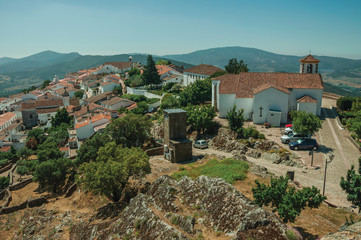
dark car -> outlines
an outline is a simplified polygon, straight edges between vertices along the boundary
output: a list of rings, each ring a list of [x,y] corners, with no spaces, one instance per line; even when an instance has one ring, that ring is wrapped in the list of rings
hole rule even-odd
[[[318,148],[318,144],[316,140],[314,139],[298,139],[300,140],[294,141],[289,143],[289,148],[292,150],[310,149],[317,150]]]

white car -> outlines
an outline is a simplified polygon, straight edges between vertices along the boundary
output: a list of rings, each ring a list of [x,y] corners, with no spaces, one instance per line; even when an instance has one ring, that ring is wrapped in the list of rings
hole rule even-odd
[[[193,146],[196,148],[201,148],[201,149],[209,147],[208,146],[208,144],[206,140],[198,140],[194,142]]]
[[[289,134],[293,133],[293,127],[288,127],[287,129],[286,127],[284,131],[285,135],[289,135]]]
[[[301,139],[306,139],[311,138],[311,135],[295,133],[292,133],[288,135],[283,135],[281,138],[281,142],[285,144],[287,144],[293,141],[295,141]]]

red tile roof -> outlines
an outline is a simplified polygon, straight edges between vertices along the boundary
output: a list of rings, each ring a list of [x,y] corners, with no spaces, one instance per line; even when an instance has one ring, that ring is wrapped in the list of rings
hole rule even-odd
[[[11,147],[12,146],[4,146],[0,148],[0,152],[6,152],[10,151]]]
[[[310,53],[309,55],[308,55],[305,57],[299,60],[301,63],[319,63],[320,61],[312,56]]]
[[[306,95],[302,97],[298,99],[297,98],[297,102],[304,103],[317,103],[317,100],[307,95]]]
[[[92,117],[91,118],[91,122],[93,122],[93,123],[103,119],[111,119],[111,116],[103,114],[99,114],[97,115],[96,115]]]
[[[60,98],[59,100],[52,100],[36,101],[25,103],[22,104],[22,110],[33,109],[37,108],[52,107],[56,107],[63,106],[63,102]]]
[[[219,91],[220,94],[236,94],[236,98],[253,98],[255,91],[259,91],[259,87],[263,85],[268,84],[273,87],[280,87],[284,89],[294,88],[307,89],[324,89],[322,78],[320,74],[312,74],[290,73],[271,73],[249,72],[243,72],[239,74],[226,74],[213,79],[216,80],[220,80]]]
[[[255,94],[265,90],[269,88],[274,88],[278,90],[287,94],[291,93],[286,88],[279,86],[271,84],[265,83],[267,84],[263,84],[254,89],[253,94]]]
[[[16,114],[12,112],[8,112],[6,113],[5,113],[1,115],[0,116],[0,126],[4,125],[5,123],[9,121],[16,116]]]
[[[74,129],[78,129],[87,125],[90,124],[89,120],[84,120],[86,121],[76,123],[75,127],[74,128]]]
[[[219,68],[212,65],[200,64],[200,65],[184,70],[184,72],[191,73],[200,74],[209,76],[216,72],[220,71],[224,71],[223,70]]]

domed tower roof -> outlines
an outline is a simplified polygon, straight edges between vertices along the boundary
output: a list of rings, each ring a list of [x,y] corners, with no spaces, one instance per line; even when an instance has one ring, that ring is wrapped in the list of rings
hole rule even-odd
[[[310,53],[309,55],[308,55],[305,57],[299,60],[301,63],[319,63],[320,61],[312,56]]]

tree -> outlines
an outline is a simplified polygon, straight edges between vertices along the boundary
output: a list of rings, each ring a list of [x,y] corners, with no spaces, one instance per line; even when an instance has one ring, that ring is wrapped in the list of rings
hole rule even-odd
[[[212,80],[210,79],[205,79],[203,80],[197,80],[193,83],[189,85],[179,94],[180,98],[181,105],[183,106],[187,106],[188,104],[193,105],[197,105],[206,101],[210,101],[212,96]]]
[[[30,174],[29,173],[29,169],[25,166],[18,166],[16,170],[16,173],[20,175],[22,177],[24,175]]]
[[[128,183],[130,177],[143,177],[145,174],[150,173],[150,166],[147,154],[139,148],[124,148],[114,142],[111,142],[100,148],[96,161],[83,164],[80,169],[80,173],[84,175],[77,180],[80,182],[84,188],[96,194],[102,194],[113,200],[115,202],[119,201],[121,197],[121,193]]]
[[[187,124],[192,126],[192,128],[196,130],[199,133],[203,132],[213,126],[213,120],[216,115],[215,111],[213,107],[209,105],[208,106],[204,105],[203,106],[195,105],[191,105],[185,108],[187,112]]]
[[[39,164],[36,168],[34,175],[34,180],[39,183],[40,187],[45,187],[49,186],[53,187],[53,192],[55,193],[57,189],[57,187],[63,184],[70,169],[73,165],[71,160],[66,158],[58,158],[60,159],[56,159],[45,161]]]
[[[9,179],[8,177],[0,177],[0,191],[8,187],[9,185],[10,180]]]
[[[241,60],[238,62],[237,58],[231,58],[228,63],[229,64],[225,66],[225,68],[228,73],[235,74],[239,74],[241,72],[248,72],[249,70],[247,66],[248,65],[244,63],[243,60]]]
[[[293,127],[295,132],[303,134],[310,134],[312,135],[313,133],[318,131],[322,126],[322,121],[315,115],[311,113],[307,113],[303,111],[292,111],[291,114]]]
[[[148,106],[147,102],[143,101],[137,104],[137,108],[133,109],[132,112],[132,113],[137,114],[143,115],[147,113],[149,108],[149,104]]]
[[[69,124],[72,122],[72,118],[69,115],[66,109],[67,108],[61,108],[63,109],[58,109],[56,115],[53,117],[52,118],[51,122],[53,127],[59,126],[63,123]]]
[[[355,97],[347,96],[343,96],[345,97],[340,97],[337,101],[336,105],[342,110],[344,111],[348,111],[351,110],[354,100],[355,102]]]
[[[233,131],[238,133],[239,134],[241,133],[245,119],[244,118],[244,111],[243,109],[237,110],[236,106],[235,105],[227,112],[227,116],[226,116],[229,126],[229,128]]]
[[[148,138],[150,130],[151,124],[147,116],[138,115],[134,114],[129,114],[122,118],[115,119],[108,125],[107,130],[112,138],[117,144],[121,144],[125,147],[141,147],[146,139]]]
[[[82,99],[84,95],[84,92],[80,90],[76,92],[75,91],[74,96],[78,99]]]
[[[158,60],[156,64],[157,65],[169,65],[172,63],[170,61],[162,60]]]
[[[320,194],[320,190],[313,186],[312,188],[306,187],[301,190],[296,190],[295,188],[288,185],[288,178],[281,177],[279,178],[272,178],[270,185],[260,184],[257,179],[255,182],[257,186],[252,189],[254,200],[261,208],[264,205],[268,206],[270,204],[273,209],[273,211],[277,211],[279,215],[284,222],[294,222],[297,216],[299,216],[302,210],[306,207],[314,208],[318,208],[321,204],[326,198]]]
[[[208,78],[212,78],[210,79],[218,77],[222,75],[223,75],[228,73],[225,71],[218,71],[214,73]]]
[[[19,157],[25,160],[27,160],[29,156],[30,156],[34,153],[33,152],[31,149],[27,148],[24,148],[20,149],[18,153]]]
[[[41,144],[46,141],[46,136],[44,134],[44,130],[40,128],[36,128],[36,129],[31,130],[28,132],[27,139],[29,140],[33,138],[36,140],[36,144]]]
[[[130,87],[134,87],[143,86],[145,83],[143,78],[139,75],[134,75],[130,77],[129,78],[126,82],[125,80],[125,84]]]
[[[141,73],[140,69],[136,68],[132,68],[128,73],[129,77],[133,76],[134,75],[140,75]]]
[[[83,143],[77,152],[77,156],[75,162],[76,165],[78,166],[86,162],[95,161],[97,157],[97,153],[100,147],[102,147],[106,144],[111,141],[110,136],[106,133],[97,133],[91,138],[90,138]]]
[[[37,141],[35,137],[33,137],[31,138],[26,141],[26,145],[25,143],[26,148],[30,149],[35,150],[37,149],[37,145],[38,145]]]
[[[160,107],[162,109],[168,109],[179,108],[180,106],[180,102],[178,98],[171,94],[165,94],[162,99]]]
[[[347,193],[347,200],[359,208],[359,214],[361,211],[361,157],[357,160],[359,160],[359,165],[358,174],[356,173],[354,165],[350,166],[352,167],[347,172],[346,178],[342,177],[341,178],[340,185],[343,190]]]
[[[40,87],[40,89],[44,89],[46,87],[50,84],[50,80],[45,80]]]
[[[122,85],[120,85],[115,87],[114,87],[112,91],[112,93],[116,95],[121,96],[123,93],[122,88],[123,90]]]
[[[60,158],[64,156],[64,153],[61,152],[55,142],[47,141],[38,147],[37,156],[39,162],[44,162],[48,160],[52,160]]]
[[[142,76],[143,76],[144,82],[146,85],[155,84],[160,84],[161,82],[160,76],[159,75],[154,61],[152,57],[152,55],[148,55],[147,60],[147,64],[145,67],[145,69]]]

